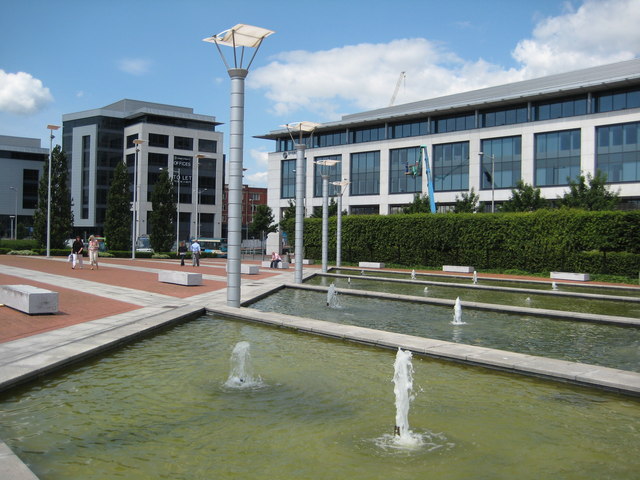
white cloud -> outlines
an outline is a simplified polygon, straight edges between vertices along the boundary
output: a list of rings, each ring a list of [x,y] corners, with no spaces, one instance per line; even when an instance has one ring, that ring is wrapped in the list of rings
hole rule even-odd
[[[496,85],[548,74],[633,58],[640,53],[640,0],[587,0],[576,10],[567,3],[565,14],[540,20],[531,37],[521,41],[514,47],[513,56],[521,65],[517,68],[508,68],[486,62],[482,59],[464,60],[441,45],[423,38],[395,40],[384,44],[358,44],[318,52],[298,51],[284,52],[274,57],[271,63],[252,72],[247,81],[249,88],[265,90],[265,95],[272,103],[272,113],[281,117],[291,117],[295,112],[304,111],[317,116],[306,120],[326,121],[338,119],[343,113],[373,109],[388,106],[400,72],[406,71],[406,80],[400,89],[395,104],[404,103]]]
[[[543,19],[534,29],[532,37],[519,42],[512,53],[514,58],[523,65],[523,75],[528,78],[635,58],[640,52],[640,0],[586,0],[576,11],[568,3],[566,13],[560,16]]]
[[[252,173],[245,175],[245,183],[253,186],[262,187],[267,187],[267,175],[268,177],[267,171],[258,172]]]
[[[151,65],[151,61],[144,59],[135,59],[129,58],[127,59],[121,59],[118,63],[118,68],[122,71],[129,74],[137,76],[143,75],[149,72]]]
[[[249,154],[250,152],[250,157],[258,164],[266,167],[268,164],[268,151],[254,148],[249,150]]]
[[[44,87],[42,81],[25,72],[11,73],[0,70],[0,111],[21,114],[31,114],[40,110],[53,101],[53,97],[50,92],[49,88]]]

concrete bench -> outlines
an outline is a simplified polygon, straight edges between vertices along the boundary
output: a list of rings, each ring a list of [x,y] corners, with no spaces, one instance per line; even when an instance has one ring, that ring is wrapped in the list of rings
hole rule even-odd
[[[158,279],[160,282],[169,283],[188,286],[197,286],[203,284],[202,279],[202,274],[198,273],[179,271],[162,271],[158,273]]]
[[[48,290],[28,285],[2,285],[0,288],[0,303],[17,310],[21,311],[30,315],[41,314],[50,314],[58,312],[58,293]]]
[[[446,265],[442,266],[443,270],[443,271],[447,272],[464,273],[472,273],[476,269],[472,266],[462,266]]]
[[[287,262],[282,262],[282,261],[278,263],[278,269],[288,269],[290,266],[291,265]],[[270,268],[271,261],[262,261],[261,266],[263,268]]]
[[[364,268],[376,268],[380,269],[385,267],[385,264],[381,262],[359,262],[359,267]]]
[[[249,264],[240,264],[240,274],[253,275],[259,274],[260,272],[259,268],[261,268],[257,265]],[[229,269],[228,268],[228,263],[225,267],[225,271],[228,273]]]
[[[582,273],[562,272],[550,272],[550,278],[553,279],[567,280],[576,281],[590,281],[590,275]]]
[[[314,264],[314,260],[312,259],[303,259],[302,262],[303,265],[310,265]],[[296,259],[294,258],[291,263],[296,263]]]

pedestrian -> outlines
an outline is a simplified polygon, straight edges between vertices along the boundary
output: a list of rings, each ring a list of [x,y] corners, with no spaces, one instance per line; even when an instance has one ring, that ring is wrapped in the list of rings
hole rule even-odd
[[[84,244],[80,236],[77,236],[75,241],[73,242],[72,249],[72,269],[75,269],[77,263],[79,263],[81,269],[83,268],[83,264],[82,257],[84,249]]]
[[[180,258],[181,262],[180,265],[183,266],[185,265],[185,257],[188,250],[184,241],[181,241],[178,250],[178,254]]]
[[[91,266],[91,270],[93,270],[95,264],[95,268],[98,269],[99,243],[97,239],[92,234],[89,238],[89,243],[88,247],[89,253],[89,257]]]
[[[271,256],[271,261],[270,268],[278,268],[278,264],[281,262],[281,258],[279,254],[274,251]]]
[[[200,257],[201,249],[199,244],[197,240],[193,240],[193,242],[191,245],[190,249],[192,253],[192,262],[194,267],[198,266],[199,268],[200,264]]]

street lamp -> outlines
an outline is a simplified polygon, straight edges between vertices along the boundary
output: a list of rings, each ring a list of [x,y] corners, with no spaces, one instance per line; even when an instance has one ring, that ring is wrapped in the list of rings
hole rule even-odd
[[[134,173],[133,190],[133,209],[132,232],[132,259],[135,259],[136,241],[138,237],[139,208],[138,203],[139,203],[138,169],[138,157],[141,146],[146,140],[136,139],[132,141],[135,145]]]
[[[337,208],[338,206],[337,214],[336,237],[336,266],[338,269],[341,265],[341,253],[342,247],[341,243],[342,221],[342,198],[347,186],[351,183],[344,178],[341,182],[330,182],[334,185],[340,187],[340,192],[338,196]]]
[[[242,226],[242,177],[243,155],[244,117],[244,90],[245,78],[263,40],[275,32],[263,28],[242,24],[237,25],[216,35],[203,39],[203,41],[215,44],[226,67],[231,80],[230,136],[229,165],[228,211],[227,305],[233,307],[240,307],[241,232]],[[230,66],[221,50],[220,45],[228,46],[233,48],[233,67]],[[245,48],[254,48],[255,50],[247,65],[243,67]],[[239,60],[237,48],[242,48]]]
[[[329,167],[335,166],[340,160],[325,159],[327,160],[320,160],[315,162],[316,164],[321,166],[322,186],[323,201],[322,208],[322,273],[327,273],[328,255],[328,182],[329,176],[327,171]]]
[[[17,187],[11,186],[9,189],[14,190],[15,196],[15,216],[14,214],[15,222],[15,228],[12,219],[12,238],[16,239],[17,241],[17,231],[18,209],[18,192],[16,188]]]
[[[495,214],[495,208],[494,197],[495,187],[494,178],[495,156],[492,154],[488,157],[491,158],[491,189],[492,193],[491,202],[491,212]],[[481,166],[482,164],[482,159],[484,155],[484,152],[479,152],[480,160]]]
[[[296,149],[296,193],[295,234],[295,262],[294,283],[302,283],[302,266],[304,255],[304,248],[303,244],[304,238],[304,206],[305,190],[304,192],[306,170],[305,165],[305,152],[306,146],[303,142],[303,132],[312,133],[319,124],[311,122],[304,121],[285,125],[291,137]],[[298,143],[293,135],[298,132]]]
[[[60,126],[50,124],[46,128],[50,130],[50,140],[49,159],[48,166],[47,199],[47,209],[46,250],[46,254],[47,258],[50,257],[50,245],[51,223],[51,193],[52,151],[52,144],[55,137],[53,134],[53,130],[58,130]]]

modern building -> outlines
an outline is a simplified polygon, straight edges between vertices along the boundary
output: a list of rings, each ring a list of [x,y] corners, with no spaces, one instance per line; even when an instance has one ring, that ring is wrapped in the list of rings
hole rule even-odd
[[[415,194],[428,194],[427,162],[420,162],[422,146],[432,173],[432,183],[438,213],[450,210],[461,195],[473,189],[488,210],[507,200],[519,180],[539,188],[546,199],[558,199],[568,190],[568,179],[600,170],[606,174],[610,189],[618,192],[622,200],[621,208],[640,209],[640,59],[622,62],[343,116],[341,120],[322,124],[302,139],[306,146],[306,215],[322,204],[322,174],[328,175],[331,182],[345,180],[350,182],[343,192],[343,209],[352,214],[392,214],[413,201]],[[296,142],[285,128],[258,137],[275,140],[275,151],[269,154],[268,191],[269,204],[277,218],[295,197]],[[314,163],[323,160],[339,160],[335,166],[327,167]],[[335,195],[340,187],[330,185],[330,195]]]
[[[137,231],[140,236],[149,233],[147,218],[152,209],[151,194],[162,169],[170,169],[179,201],[179,228],[176,232],[178,239],[185,240],[196,236],[219,237],[222,231],[222,210],[224,167],[223,134],[215,129],[219,124],[213,116],[197,114],[190,108],[125,99],[101,108],[63,115],[63,148],[67,155],[71,173],[70,177],[74,214],[74,228],[76,234],[86,235],[103,232],[110,182],[118,162],[126,161],[132,187],[134,182],[134,165],[138,167],[136,181],[139,194],[139,211]],[[136,145],[135,140],[143,140],[142,144]]]
[[[24,235],[28,236],[33,225],[33,218],[38,198],[38,186],[44,164],[48,157],[50,150],[41,147],[40,139],[8,136],[0,136],[0,169],[3,173],[0,179],[0,238],[20,238]],[[21,230],[18,236],[18,226]]]

